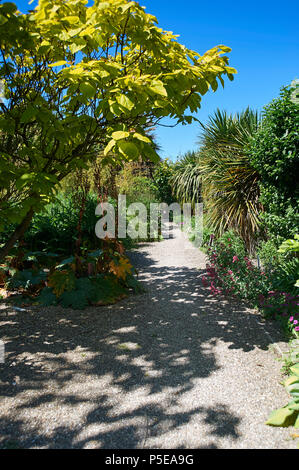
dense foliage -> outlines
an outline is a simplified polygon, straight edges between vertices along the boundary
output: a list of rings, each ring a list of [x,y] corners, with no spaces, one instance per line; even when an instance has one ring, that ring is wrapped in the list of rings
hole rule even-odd
[[[30,252],[23,247],[15,252],[7,260],[7,264],[0,265],[0,286],[4,286],[8,292],[18,293],[18,297],[12,296],[14,303],[18,302],[22,304],[55,305],[77,309],[82,309],[89,305],[101,305],[113,303],[121,298],[125,297],[131,292],[138,292],[142,290],[135,277],[134,269],[125,255],[122,243],[116,240],[104,240],[102,244],[102,249],[90,250],[85,246],[78,257],[77,253],[66,258],[59,253],[52,253],[47,250]]]
[[[172,180],[175,170],[173,162],[169,159],[165,159],[158,163],[155,167],[153,174],[153,186],[155,190],[156,196],[159,202],[164,202],[170,205],[174,200],[173,191]]]
[[[0,253],[2,259],[28,227],[34,213],[53,197],[57,183],[75,168],[81,167],[104,151],[102,164],[138,159],[140,154],[157,162],[158,157],[145,129],[157,124],[163,117],[170,116],[178,122],[189,123],[193,120],[192,114],[200,108],[201,97],[211,88],[217,90],[218,80],[224,85],[223,76],[233,79],[234,69],[228,66],[228,58],[222,55],[231,50],[222,44],[201,55],[180,44],[176,36],[157,27],[155,17],[146,13],[137,2],[125,0],[95,0],[91,6],[84,0],[40,0],[35,10],[23,15],[19,13],[13,2],[0,4],[1,21],[0,26],[0,77],[5,84],[4,97],[0,114],[0,177],[1,229],[8,223],[21,223]]]
[[[259,175],[259,183],[261,194],[260,200],[263,206],[263,212],[261,216],[263,224],[269,238],[274,240],[278,244],[285,238],[291,238],[299,229],[299,215],[298,211],[299,197],[298,177],[299,171],[299,106],[291,98],[293,89],[287,86],[281,90],[280,96],[264,108],[262,123],[251,141],[249,149],[249,158]]]

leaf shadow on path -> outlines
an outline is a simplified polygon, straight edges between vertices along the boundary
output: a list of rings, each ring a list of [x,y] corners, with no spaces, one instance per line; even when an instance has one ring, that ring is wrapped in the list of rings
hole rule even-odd
[[[0,311],[1,329],[6,348],[6,363],[0,365],[1,377],[0,448],[18,447],[27,448],[80,448],[129,449],[145,447],[180,448],[188,447],[188,425],[199,420],[206,428],[202,448],[217,448],[216,438],[227,437],[236,441],[240,438],[239,427],[241,418],[232,412],[226,404],[221,402],[209,404],[209,390],[204,400],[197,402],[193,390],[200,380],[205,388],[205,380],[221,368],[214,350],[218,340],[228,344],[229,349],[247,352],[256,348],[267,350],[270,340],[263,332],[261,319],[248,311],[244,305],[214,299],[201,285],[200,278],[204,270],[173,266],[160,267],[144,251],[132,254],[133,261],[142,268],[141,276],[146,289],[145,293],[125,299],[115,305],[78,311],[52,307],[46,308],[28,307],[26,312],[18,312],[4,305]],[[246,325],[246,333],[240,326],[240,317]],[[278,331],[276,340],[282,339]],[[177,437],[173,440],[174,430]]]

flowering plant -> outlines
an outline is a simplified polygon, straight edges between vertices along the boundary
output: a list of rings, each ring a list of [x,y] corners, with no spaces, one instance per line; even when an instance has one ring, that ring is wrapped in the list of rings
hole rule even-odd
[[[299,330],[299,296],[292,292],[283,292],[276,287],[276,272],[265,271],[256,266],[249,256],[241,239],[231,232],[226,232],[222,237],[214,240],[214,245],[208,249],[208,254],[207,275],[202,277],[202,281],[204,286],[208,287],[213,295],[220,295],[229,296],[247,301],[251,306],[259,308],[266,317],[278,319],[286,329],[297,335]]]

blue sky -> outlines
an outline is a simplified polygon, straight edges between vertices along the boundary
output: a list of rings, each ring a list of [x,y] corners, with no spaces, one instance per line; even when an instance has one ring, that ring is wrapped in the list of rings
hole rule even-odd
[[[206,122],[207,118],[218,107],[233,113],[249,107],[259,110],[279,94],[281,86],[289,84],[292,80],[299,77],[299,54],[298,9],[294,0],[281,2],[265,0],[247,2],[222,0],[205,1],[199,0],[140,0],[140,4],[146,7],[146,11],[156,16],[160,27],[180,35],[178,40],[187,47],[201,53],[219,44],[224,44],[232,48],[230,55],[230,65],[239,70],[234,82],[226,80],[224,89],[220,88],[214,93],[210,92],[203,97],[202,107],[197,116],[202,122]],[[158,142],[162,148],[161,157],[168,157],[175,160],[178,155],[197,147],[199,128],[198,123],[187,126],[178,126],[174,128],[156,128],[156,134]],[[28,7],[28,0],[15,1],[21,11],[25,13]],[[164,124],[173,124],[168,119]],[[36,5],[36,1],[29,7],[31,8]]]

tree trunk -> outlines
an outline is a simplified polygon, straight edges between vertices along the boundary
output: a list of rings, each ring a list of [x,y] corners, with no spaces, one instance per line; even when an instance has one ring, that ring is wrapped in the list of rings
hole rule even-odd
[[[3,248],[1,249],[0,250],[0,262],[2,262],[17,241],[21,238],[29,226],[34,214],[34,211],[32,207],[27,213],[23,220],[22,221],[17,227],[14,232],[10,237]]]

